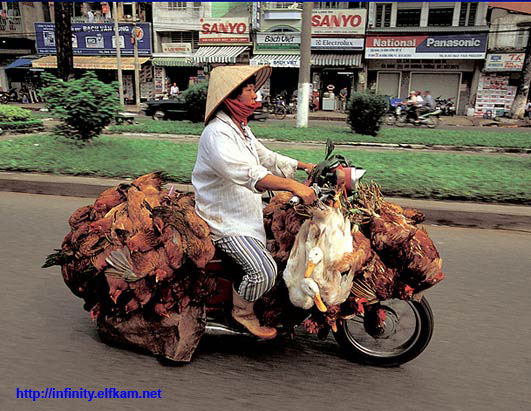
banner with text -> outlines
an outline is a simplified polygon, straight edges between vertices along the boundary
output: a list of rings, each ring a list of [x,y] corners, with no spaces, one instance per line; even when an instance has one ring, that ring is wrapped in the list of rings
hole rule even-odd
[[[213,44],[217,45],[222,44],[246,44],[250,42],[249,27],[248,18],[236,17],[229,18],[200,19],[201,29],[199,33],[199,44]]]
[[[319,9],[313,11],[311,20],[312,24],[312,35],[337,35],[341,34],[346,35],[363,35],[365,32],[367,9]]]
[[[525,57],[525,53],[505,53],[501,54],[488,54],[485,65],[485,71],[489,72],[498,71],[522,71],[524,63]]]
[[[114,29],[114,23],[72,23],[72,43],[74,55],[116,55]],[[56,54],[55,27],[54,23],[35,23],[37,54]],[[151,29],[149,23],[137,23],[136,37],[138,44],[138,54],[144,56],[152,54],[151,39]],[[133,25],[126,23],[119,23],[120,50],[122,55],[131,57],[134,53],[134,42],[132,41],[133,31]]]
[[[487,33],[479,33],[477,34],[441,35],[383,36],[368,36],[366,40],[365,58],[370,59],[485,59],[487,40]]]

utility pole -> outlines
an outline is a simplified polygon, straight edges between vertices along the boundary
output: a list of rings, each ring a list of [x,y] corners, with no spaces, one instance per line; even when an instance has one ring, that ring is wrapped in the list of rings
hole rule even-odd
[[[135,102],[137,110],[141,109],[140,108],[140,92],[139,75],[138,52],[137,34],[136,15],[136,7],[137,3],[133,1],[132,6],[133,32],[134,45],[134,72],[135,94]]]
[[[71,2],[53,2],[54,10],[55,32],[56,53],[57,63],[58,77],[67,82],[71,77],[72,79],[74,73],[73,62],[72,35],[71,28],[72,8],[73,6]]]
[[[524,112],[527,99],[531,97],[529,93],[531,84],[531,25],[528,29],[528,37],[523,67],[521,72],[516,94],[511,110],[512,118],[524,119]]]
[[[308,128],[308,122],[309,101],[310,93],[310,76],[311,54],[311,21],[313,6],[313,2],[303,2],[302,20],[301,41],[301,48],[300,52],[301,56],[300,63],[298,85],[297,114],[297,128]]]
[[[124,107],[124,96],[123,83],[121,63],[121,45],[118,20],[117,3],[115,0],[113,3],[114,28],[115,34],[115,42],[117,62],[117,72],[119,87],[119,94],[120,104]]]

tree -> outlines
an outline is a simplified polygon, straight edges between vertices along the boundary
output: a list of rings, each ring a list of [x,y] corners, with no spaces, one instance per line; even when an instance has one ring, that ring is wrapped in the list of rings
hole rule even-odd
[[[71,27],[72,9],[72,2],[54,2],[55,36],[57,63],[58,77],[66,81],[73,77],[74,72],[73,67],[72,33]]]
[[[528,30],[528,38],[526,50],[524,63],[522,71],[520,75],[519,83],[514,101],[512,106],[511,113],[513,118],[524,119],[524,111],[527,100],[529,97],[529,93],[531,82],[531,26]]]

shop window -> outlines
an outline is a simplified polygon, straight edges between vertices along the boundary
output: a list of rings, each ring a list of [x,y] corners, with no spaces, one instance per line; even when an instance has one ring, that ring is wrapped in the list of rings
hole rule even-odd
[[[428,20],[428,26],[452,26],[453,15],[454,7],[450,8],[435,8],[429,9]]]
[[[302,4],[298,2],[269,2],[268,6],[269,8],[278,9],[291,9],[302,8]]]
[[[170,10],[185,9],[186,7],[186,2],[168,2],[168,9]]]
[[[390,27],[391,15],[391,7],[392,7],[391,3],[385,3],[381,4],[376,4],[376,13],[375,26],[378,27]]]
[[[420,26],[420,20],[421,10],[420,8],[416,9],[400,9],[400,7],[397,11],[397,20],[396,27],[416,27]]]
[[[347,4],[346,8],[353,9],[362,8],[366,8],[367,6],[367,2],[347,2]]]
[[[122,12],[123,16],[132,16],[133,8],[133,4],[131,3],[122,3]]]
[[[475,26],[475,20],[478,6],[478,2],[471,2],[469,3],[460,3],[461,7],[459,19],[459,26]]]
[[[170,39],[172,43],[189,43],[192,45],[192,49],[195,50],[198,48],[199,38],[199,31],[184,31],[182,32],[170,32]]]

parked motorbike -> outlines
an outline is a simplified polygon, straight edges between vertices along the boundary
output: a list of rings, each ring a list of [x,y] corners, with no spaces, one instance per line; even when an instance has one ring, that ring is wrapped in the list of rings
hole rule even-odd
[[[399,115],[396,120],[396,127],[403,127],[409,124],[416,126],[425,126],[429,128],[434,128],[438,126],[439,122],[439,117],[441,114],[441,110],[437,109],[424,111],[419,113],[418,118],[416,118],[411,111],[418,109],[414,107],[408,107],[406,108],[402,108]]]
[[[17,90],[13,88],[7,91],[0,91],[0,103],[3,104],[7,104],[10,102],[18,102],[19,98]]]
[[[455,104],[454,103],[453,98],[449,98],[447,99],[443,98],[439,95],[435,100],[436,105],[436,109],[441,110],[441,114],[447,116],[452,116],[456,114]]]
[[[331,330],[336,341],[349,359],[367,364],[379,366],[397,366],[412,360],[422,353],[430,341],[434,326],[433,314],[426,298],[422,297],[419,301],[394,299],[368,304],[363,313],[340,321],[335,329]],[[205,269],[208,275],[217,277],[217,291],[207,305],[207,330],[235,334],[251,336],[246,330],[234,321],[231,314],[232,306],[232,280],[240,268],[233,263],[231,259],[218,253],[207,265]],[[329,182],[337,177],[337,170],[345,170],[343,163],[338,162],[322,168],[322,172],[313,179],[321,185],[314,183],[313,187],[320,201],[332,200],[336,193],[328,188]],[[293,306],[288,299],[275,298],[283,303],[279,312],[286,313],[300,325],[311,315],[311,310],[304,310]],[[350,185],[354,186],[364,173],[364,170],[354,168],[349,171]],[[296,207],[299,203],[298,197],[292,197],[289,204]],[[259,313],[259,305],[254,307]],[[382,322],[382,313],[386,319]],[[357,286],[355,279],[353,288]],[[327,335],[330,328],[326,328]]]

